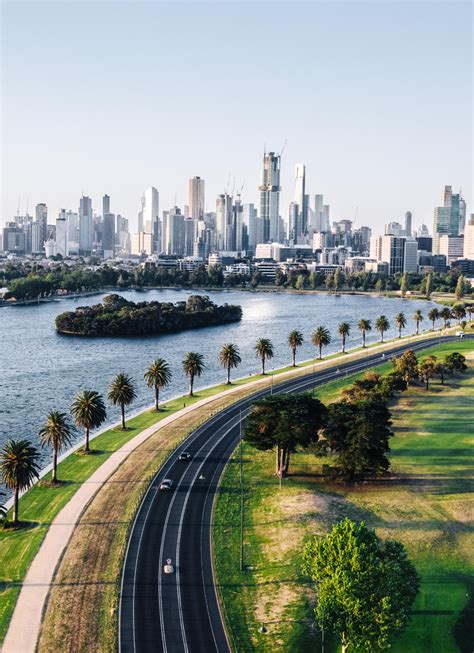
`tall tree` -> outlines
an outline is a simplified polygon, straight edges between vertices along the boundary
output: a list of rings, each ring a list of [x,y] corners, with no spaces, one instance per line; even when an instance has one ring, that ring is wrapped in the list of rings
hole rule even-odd
[[[445,367],[449,372],[453,374],[457,372],[462,373],[467,370],[466,357],[458,352],[453,352],[446,355],[444,361]]]
[[[413,318],[416,324],[416,335],[420,334],[419,333],[419,326],[422,321],[423,321],[423,317],[422,313],[420,309],[417,309],[414,314]]]
[[[292,366],[296,368],[296,352],[299,347],[303,345],[303,334],[297,330],[293,330],[289,333],[287,341],[292,353]]]
[[[350,332],[350,327],[349,323],[345,322],[341,322],[338,326],[338,332],[341,338],[342,346],[342,353],[345,353],[346,338],[349,336]]]
[[[451,318],[451,309],[446,306],[441,309],[440,314],[440,318],[442,318],[444,322],[444,328],[447,328],[448,323]]]
[[[204,358],[202,354],[194,352],[188,352],[185,356],[182,362],[183,370],[185,374],[189,379],[189,397],[195,396],[193,395],[194,383],[195,377],[200,377],[205,369]]]
[[[435,323],[438,318],[439,320],[440,314],[438,308],[434,307],[429,310],[428,314],[428,318],[432,323],[432,328],[434,331],[435,327]]]
[[[461,273],[458,278],[456,285],[455,292],[456,299],[459,300],[464,296],[464,277]]]
[[[315,330],[312,335],[311,341],[314,346],[318,347],[319,351],[319,359],[322,359],[322,348],[329,345],[331,341],[331,337],[328,329],[322,326],[318,326]]]
[[[432,291],[432,278],[431,273],[428,273],[425,278],[425,286],[424,290],[426,298],[430,299]]]
[[[73,428],[68,419],[66,414],[58,411],[50,411],[45,422],[39,431],[41,446],[51,446],[53,452],[53,459],[52,482],[55,483],[58,481],[57,476],[57,461],[58,455],[63,449],[71,444]]]
[[[118,373],[110,384],[108,394],[108,400],[114,405],[120,405],[121,413],[122,430],[126,430],[125,413],[125,407],[131,404],[136,397],[135,385],[133,380],[127,373]]]
[[[227,384],[231,384],[230,375],[231,369],[236,368],[241,362],[241,358],[238,347],[231,343],[223,345],[219,353],[219,361],[222,366],[226,368],[227,372]]]
[[[435,356],[429,356],[424,359],[421,363],[419,367],[421,376],[425,382],[427,391],[429,388],[429,380],[433,377],[436,372],[437,366],[437,360]]]
[[[344,282],[344,275],[340,267],[338,267],[335,272],[333,277],[334,287],[335,291],[338,292],[341,288]]]
[[[375,326],[377,330],[381,335],[381,341],[383,344],[384,340],[384,334],[390,327],[389,321],[388,320],[385,315],[380,315],[377,319],[375,323]]]
[[[420,581],[415,568],[410,561],[402,544],[392,540],[381,542],[373,530],[368,529],[364,522],[357,524],[348,519],[336,524],[324,538],[315,537],[305,546],[303,569],[315,583],[317,594],[315,613],[316,620],[320,627],[337,635],[341,642],[343,651],[379,651],[389,648],[396,637],[406,629],[410,619],[411,609],[419,589]]]
[[[157,358],[148,367],[144,374],[144,378],[148,387],[154,389],[155,393],[155,407],[156,411],[159,411],[159,396],[160,390],[170,384],[172,376],[171,368],[164,358]]]
[[[402,297],[406,297],[406,293],[409,288],[408,276],[406,272],[402,275],[400,286],[400,292]]]
[[[372,328],[370,320],[362,319],[360,319],[358,323],[358,328],[359,330],[362,334],[362,347],[365,348],[366,346],[366,332],[371,331]]]
[[[106,410],[102,396],[95,391],[89,390],[85,390],[76,395],[71,408],[71,412],[75,422],[79,426],[85,429],[85,445],[84,450],[86,453],[90,452],[90,447],[89,442],[91,429],[98,428],[106,420]]]
[[[395,322],[397,326],[399,334],[399,338],[401,338],[401,333],[403,328],[404,329],[405,328],[407,323],[405,314],[402,311],[395,316]]]
[[[466,317],[466,312],[464,304],[456,304],[452,307],[451,314],[457,321],[459,325],[460,321]]]
[[[266,338],[260,338],[255,345],[255,349],[256,357],[260,359],[262,368],[261,374],[265,376],[265,361],[273,358],[274,352],[273,346],[270,340]]]
[[[39,455],[38,450],[26,439],[17,440],[9,439],[4,445],[0,453],[0,472],[2,479],[5,484],[13,493],[14,504],[13,507],[13,524],[17,526],[19,519],[19,512],[18,508],[19,500],[19,493],[31,486],[35,478],[39,477],[39,470],[37,462]]]
[[[318,400],[308,395],[277,394],[254,402],[246,424],[244,439],[259,450],[274,450],[276,454],[276,475],[285,476],[288,472],[291,454],[299,448],[306,448],[311,444],[317,442],[319,430],[324,426],[327,411],[324,405]]]
[[[408,385],[416,380],[419,376],[419,367],[417,358],[413,350],[408,350],[393,360],[393,364],[396,372],[397,372],[401,375]]]

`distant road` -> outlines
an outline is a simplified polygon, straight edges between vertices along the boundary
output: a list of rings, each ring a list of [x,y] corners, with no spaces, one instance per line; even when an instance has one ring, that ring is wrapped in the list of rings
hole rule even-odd
[[[244,399],[224,410],[193,432],[176,452],[172,454],[152,482],[139,509],[132,529],[125,560],[120,604],[119,645],[121,653],[228,653],[230,649],[222,621],[214,582],[211,558],[211,514],[218,483],[226,463],[239,442],[240,420],[244,420],[253,401],[272,392],[270,376],[268,388]],[[439,339],[402,345],[384,355],[370,353],[362,360],[344,364],[341,359],[334,363],[339,367],[280,383],[273,389],[279,392],[301,392],[339,378],[344,374],[363,371],[409,349],[417,351],[442,343],[460,340],[456,337],[446,336]],[[165,478],[173,479],[173,490],[168,492],[159,490],[159,483]],[[171,558],[176,570],[174,574],[163,574],[163,567],[167,558]],[[192,457],[189,462],[178,461],[179,452],[184,450],[189,451]]]

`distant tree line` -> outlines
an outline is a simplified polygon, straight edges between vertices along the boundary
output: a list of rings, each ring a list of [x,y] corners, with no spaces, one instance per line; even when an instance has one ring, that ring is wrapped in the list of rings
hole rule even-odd
[[[101,304],[77,308],[75,311],[65,312],[56,317],[56,329],[61,333],[92,336],[122,336],[153,335],[181,330],[227,323],[241,320],[242,314],[242,307],[225,304],[219,307],[206,296],[193,295],[185,302],[172,303],[155,301],[134,303],[117,294],[106,295]]]

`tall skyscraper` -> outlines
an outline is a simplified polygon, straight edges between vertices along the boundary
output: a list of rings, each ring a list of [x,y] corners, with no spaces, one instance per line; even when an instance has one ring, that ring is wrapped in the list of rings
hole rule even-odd
[[[56,220],[56,253],[61,255],[64,259],[68,254],[68,213],[62,208]]]
[[[243,204],[243,208],[242,221],[244,226],[246,230],[246,236],[247,242],[243,244],[245,244],[245,248],[254,252],[257,241],[257,211],[255,208],[253,203]]]
[[[407,237],[411,237],[412,235],[412,212],[408,210],[405,214],[405,236]]]
[[[102,244],[103,254],[104,258],[111,258],[114,256],[115,248],[115,215],[111,213],[107,213],[103,215],[102,236]]]
[[[163,250],[166,255],[184,256],[185,238],[185,231],[184,216],[179,208],[175,206],[169,211],[164,213],[163,236],[164,234],[164,246]]]
[[[239,194],[237,197],[233,204],[233,218],[232,225],[231,242],[229,242],[229,251],[242,251],[243,247],[243,205]]]
[[[110,196],[106,194],[103,196],[102,205],[102,216],[106,216],[105,215],[110,213]]]
[[[91,199],[86,196],[82,196],[80,200],[79,215],[79,254],[83,256],[90,256],[92,252],[93,232],[94,223],[93,222],[93,216]]]
[[[465,226],[464,233],[464,251],[463,253],[465,259],[474,260],[474,213],[472,213],[468,221]]]
[[[232,236],[233,214],[233,198],[226,193],[218,195],[216,202],[216,247],[218,251],[230,250],[229,246]]]
[[[189,180],[189,216],[194,219],[202,219],[204,214],[205,206],[205,181],[198,176],[196,176]]]
[[[40,203],[36,205],[35,212],[35,221],[36,225],[33,229],[33,240],[32,249],[33,253],[37,253],[44,252],[44,244],[47,239],[47,207],[45,203]]]
[[[280,156],[272,152],[264,153],[263,166],[261,174],[261,182],[259,187],[260,195],[260,216],[263,222],[263,242],[274,241],[278,241],[280,228],[279,221],[279,200],[281,188],[280,185]]]
[[[302,243],[302,237],[306,235],[307,231],[308,207],[308,197],[305,193],[305,164],[296,164],[295,169],[295,188],[294,203],[298,206],[297,215],[297,220],[294,229],[294,238],[295,242]]]
[[[144,198],[144,203],[142,207],[143,221],[143,230],[147,233],[151,233],[153,237],[153,241],[155,244],[154,249],[157,249],[158,245],[160,232],[159,215],[159,195],[158,190],[154,187],[150,187],[145,191]]]
[[[461,193],[453,194],[451,186],[446,186],[442,196],[443,206],[434,208],[433,235],[433,255],[440,254],[440,238],[442,235],[457,236],[461,234],[464,229],[466,205]]]

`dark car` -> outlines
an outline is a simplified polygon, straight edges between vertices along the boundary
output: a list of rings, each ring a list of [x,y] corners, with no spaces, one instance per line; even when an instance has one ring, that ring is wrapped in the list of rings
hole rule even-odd
[[[191,455],[189,452],[185,451],[184,451],[180,453],[179,458],[180,461],[184,461],[186,462],[190,460],[191,459]]]

